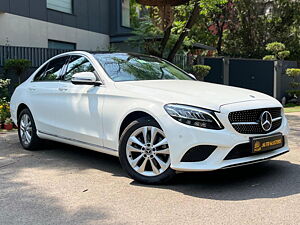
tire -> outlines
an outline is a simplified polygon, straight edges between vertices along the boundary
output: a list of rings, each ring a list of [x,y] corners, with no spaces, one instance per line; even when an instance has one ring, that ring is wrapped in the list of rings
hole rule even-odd
[[[167,141],[161,128],[157,122],[151,118],[144,117],[139,119],[138,119],[129,124],[122,134],[120,139],[119,152],[119,157],[121,165],[131,178],[141,183],[148,184],[162,184],[167,182],[175,176],[175,171],[170,168],[170,154]]]
[[[27,150],[36,150],[40,147],[41,147],[42,140],[37,136],[37,131],[33,117],[29,109],[25,107],[21,112],[18,119],[18,132],[19,140],[23,148]]]

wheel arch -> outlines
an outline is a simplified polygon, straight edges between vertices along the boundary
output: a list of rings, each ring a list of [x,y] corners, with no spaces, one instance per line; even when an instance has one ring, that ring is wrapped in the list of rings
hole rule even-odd
[[[19,118],[19,116],[23,109],[24,111],[25,108],[29,109],[29,108],[26,104],[23,103],[19,104],[19,105],[17,109],[17,121]]]
[[[159,123],[153,116],[146,112],[142,111],[138,110],[140,111],[135,111],[131,112],[127,115],[126,115],[121,124],[119,130],[119,140],[123,132],[130,123],[137,119],[144,117],[148,117],[154,120],[158,123]]]

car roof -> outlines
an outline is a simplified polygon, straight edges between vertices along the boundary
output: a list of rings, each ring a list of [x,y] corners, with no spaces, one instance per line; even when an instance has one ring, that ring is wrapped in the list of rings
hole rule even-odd
[[[59,55],[63,56],[61,55],[78,54],[92,54],[90,55],[101,54],[105,55],[107,54],[116,55],[120,55],[125,54],[133,56],[140,56],[149,57],[158,58],[158,57],[150,55],[140,53],[132,52],[118,52],[102,51],[69,51],[71,52],[66,52]]]

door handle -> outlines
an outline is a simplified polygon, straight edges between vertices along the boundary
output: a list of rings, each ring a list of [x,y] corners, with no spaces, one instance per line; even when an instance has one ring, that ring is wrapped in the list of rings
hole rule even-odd
[[[60,91],[65,91],[69,90],[65,87],[61,87],[57,89]]]
[[[35,87],[31,87],[30,86],[29,91],[36,91],[36,88]]]

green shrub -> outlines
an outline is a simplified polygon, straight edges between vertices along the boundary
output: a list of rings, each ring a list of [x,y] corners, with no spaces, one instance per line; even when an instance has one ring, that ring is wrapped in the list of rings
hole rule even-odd
[[[291,96],[295,96],[299,97],[300,95],[300,90],[287,90],[287,93],[291,95]]]
[[[204,80],[204,79],[209,73],[211,69],[211,67],[206,65],[194,65],[193,68],[194,75],[196,76],[197,80]]]
[[[273,54],[271,55],[265,55],[267,56],[263,57],[263,60],[283,60],[288,57],[290,56],[290,51],[286,50],[286,48],[284,44],[279,42],[273,42],[266,45],[266,50]]]
[[[300,77],[300,69],[294,68],[290,68],[286,70],[286,74],[290,77],[296,78],[294,77]]]
[[[284,60],[286,58],[290,56],[290,51],[286,50],[284,51],[278,52],[278,57],[280,60]]]
[[[263,57],[263,60],[276,60],[276,57],[273,55],[267,55]]]
[[[295,89],[291,90],[288,90],[287,92],[289,95],[294,97],[297,98],[297,102],[300,103],[300,89],[299,91],[300,84],[299,80],[296,78],[300,78],[300,69],[294,68],[290,68],[286,70],[286,74],[290,77],[292,78],[292,82],[290,82],[291,87]]]
[[[266,50],[274,54],[275,55],[279,52],[286,50],[285,49],[285,45],[283,43],[277,42],[273,42],[266,45]]]
[[[31,65],[31,61],[26,59],[10,59],[5,61],[4,68],[5,73],[11,72],[15,73],[18,77],[19,85],[20,83],[21,75],[27,71]]]
[[[300,88],[300,82],[292,82],[290,83],[291,87],[295,89]]]

